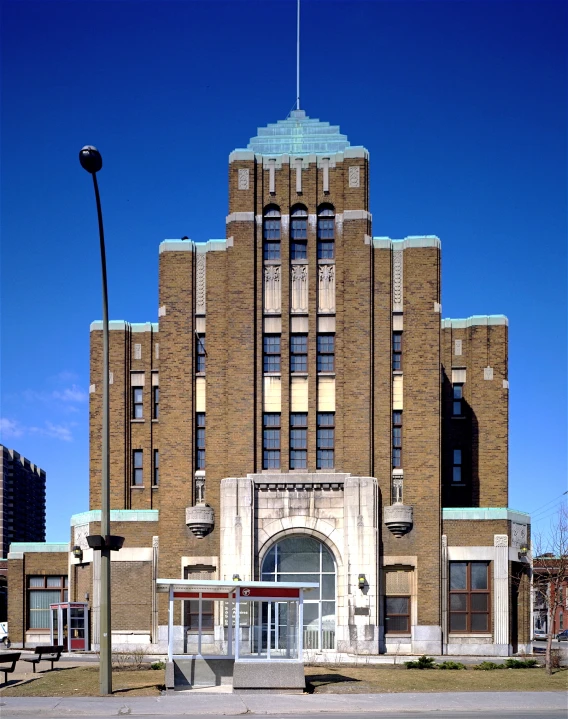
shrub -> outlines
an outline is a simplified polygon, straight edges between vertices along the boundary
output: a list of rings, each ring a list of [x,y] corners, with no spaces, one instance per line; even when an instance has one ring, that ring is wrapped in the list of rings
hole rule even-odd
[[[416,661],[410,661],[404,662],[407,669],[435,669],[436,667],[434,658],[423,655]]]
[[[538,660],[534,659],[519,660],[510,658],[505,661],[506,668],[512,669],[516,669],[533,668],[538,666]]]
[[[463,663],[450,660],[441,663],[437,665],[439,669],[444,670],[459,670],[466,669],[466,667]]]
[[[504,664],[488,661],[484,661],[479,664],[472,667],[476,670],[485,670],[485,671],[502,669],[506,668]]]
[[[156,661],[151,664],[151,669],[155,670],[159,670],[164,669],[166,665],[165,662],[160,660],[161,661]]]
[[[556,648],[551,648],[550,659],[551,669],[559,669],[561,666],[561,658],[560,649]]]

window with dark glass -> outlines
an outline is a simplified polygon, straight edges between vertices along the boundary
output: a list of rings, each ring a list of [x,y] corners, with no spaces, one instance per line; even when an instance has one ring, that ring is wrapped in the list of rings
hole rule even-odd
[[[307,352],[308,338],[306,334],[292,334],[290,337],[290,371],[293,373],[303,373],[307,372]]]
[[[291,260],[303,260],[307,259],[307,230],[308,218],[306,209],[302,207],[294,209],[291,214],[290,229],[290,238],[291,242],[290,249],[290,256]]]
[[[143,387],[132,387],[132,417],[135,419],[139,419],[143,418]]]
[[[263,368],[265,373],[272,372],[280,372],[281,368],[281,336],[278,334],[265,334],[263,340]]]
[[[265,413],[263,419],[263,469],[280,469],[280,453],[281,421],[279,413]]]
[[[334,372],[335,368],[334,363],[335,335],[333,334],[317,334],[317,372]]]
[[[393,468],[400,468],[402,465],[402,411],[396,410],[393,413],[392,442],[392,464]]]
[[[391,369],[398,371],[402,371],[402,332],[393,332],[393,339],[392,360],[393,364]]]
[[[385,599],[385,633],[410,633],[410,597],[406,596],[387,596]]]
[[[290,416],[290,469],[307,469],[307,413],[292,413]]]
[[[281,222],[280,213],[277,208],[270,208],[265,211],[263,222],[263,256],[264,260],[279,260],[281,257],[280,243],[281,239]]]
[[[458,482],[458,483],[462,481],[462,449],[454,449],[453,452],[453,477],[452,475],[453,482]]]
[[[453,416],[462,416],[463,412],[462,401],[463,403],[463,384],[453,384]]]
[[[198,412],[196,415],[196,470],[205,470],[205,428],[206,416],[204,412]]]
[[[331,412],[319,412],[317,415],[317,469],[334,468],[334,440],[335,418],[335,413]]]
[[[28,576],[28,614],[27,629],[50,629],[50,604],[60,603],[68,601],[68,576],[41,576]]]
[[[155,386],[152,388],[153,392],[153,419],[159,419],[159,386]]]
[[[318,259],[334,259],[334,232],[335,224],[334,211],[331,207],[327,207],[320,210],[318,216],[317,225]]]
[[[133,450],[133,471],[132,482],[134,486],[143,486],[143,450]]]
[[[158,487],[159,483],[159,450],[155,449],[153,453],[153,485]]]
[[[205,373],[206,369],[206,359],[205,336],[203,335],[196,335],[196,373]]]
[[[471,633],[490,631],[490,620],[489,562],[449,562],[450,574],[449,608],[450,614],[450,632]]]
[[[199,599],[185,600],[185,609],[184,614],[185,628],[190,631],[195,632],[199,630]],[[201,630],[211,633],[214,628],[214,600],[202,600],[201,615]]]

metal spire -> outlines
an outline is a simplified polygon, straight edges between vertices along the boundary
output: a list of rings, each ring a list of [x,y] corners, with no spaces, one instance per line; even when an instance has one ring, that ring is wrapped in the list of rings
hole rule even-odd
[[[296,56],[297,64],[296,81],[297,87],[296,110],[300,110],[300,0],[297,0],[297,51]]]

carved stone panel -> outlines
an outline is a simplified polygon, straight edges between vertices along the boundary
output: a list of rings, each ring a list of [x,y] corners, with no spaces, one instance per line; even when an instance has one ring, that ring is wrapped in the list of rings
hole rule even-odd
[[[90,528],[88,523],[84,524],[74,526],[74,545],[79,546],[82,550],[88,549],[87,537],[89,534]]]
[[[527,525],[519,523],[513,522],[511,524],[511,546],[515,548],[519,548],[523,545],[526,545],[528,540]]]
[[[264,267],[264,312],[269,313],[281,313],[281,266],[270,265]]]
[[[393,262],[393,309],[392,307],[393,312],[403,312],[403,250],[395,250],[392,252]]]
[[[206,314],[206,253],[198,253],[196,256],[196,314]]]
[[[249,190],[249,169],[243,168],[238,170],[238,190]]]
[[[292,265],[291,270],[291,311],[294,312],[304,313],[308,312],[308,269],[307,265]]]
[[[320,265],[318,279],[318,312],[335,312],[335,265]]]
[[[360,166],[353,166],[349,168],[349,187],[354,188],[360,188]]]

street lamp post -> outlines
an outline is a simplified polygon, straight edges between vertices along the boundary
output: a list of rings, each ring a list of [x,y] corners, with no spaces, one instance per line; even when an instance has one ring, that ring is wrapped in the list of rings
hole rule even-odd
[[[109,427],[109,332],[106,260],[101,204],[96,174],[102,167],[102,157],[95,147],[87,145],[80,150],[79,157],[81,166],[92,175],[96,202],[100,243],[102,278],[103,320],[103,382],[102,454],[101,499],[101,530],[102,540],[99,544],[100,556],[100,617],[99,621],[100,639],[100,695],[108,695],[112,693],[111,619],[110,572],[111,568],[110,553],[111,549],[110,534],[110,468],[109,445],[110,436]]]

